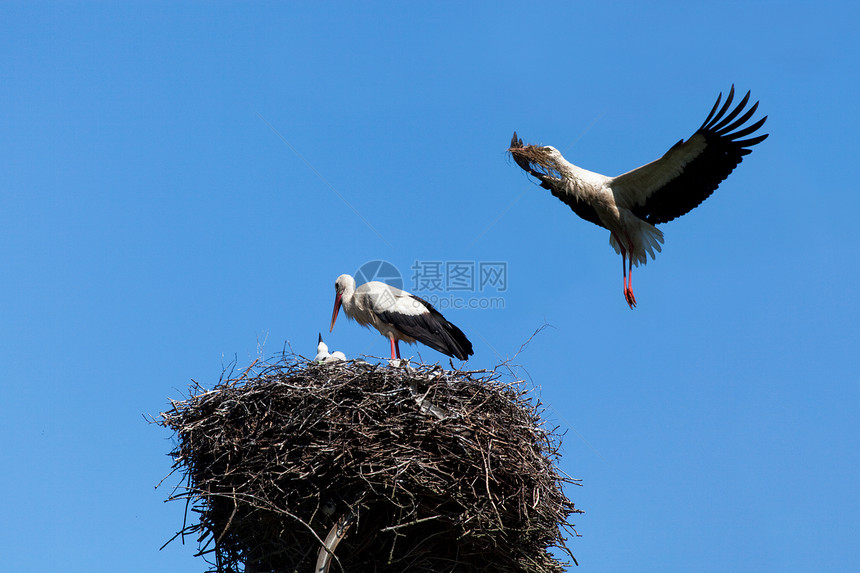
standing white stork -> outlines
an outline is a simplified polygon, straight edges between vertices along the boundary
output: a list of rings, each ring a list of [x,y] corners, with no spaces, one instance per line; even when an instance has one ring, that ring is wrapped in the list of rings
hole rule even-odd
[[[391,341],[391,359],[400,359],[399,340],[412,344],[418,341],[444,354],[464,360],[473,354],[472,344],[459,328],[449,322],[428,302],[414,295],[378,281],[372,281],[357,287],[352,276],[345,274],[338,277],[335,283],[336,295],[330,328],[332,332],[341,305],[349,319],[354,320],[365,327],[372,326]]]
[[[557,149],[550,146],[524,145],[514,132],[509,150],[516,163],[573,210],[579,217],[610,230],[610,245],[622,255],[625,298],[631,309],[637,304],[632,289],[632,265],[646,264],[648,255],[655,259],[655,251],[660,252],[664,234],[653,225],[667,222],[687,213],[702,203],[751,151],[751,147],[767,138],[767,134],[741,139],[754,133],[765,123],[767,116],[748,126],[742,127],[754,114],[758,106],[758,101],[739,117],[749,100],[750,92],[727,114],[734,96],[733,85],[725,102],[718,112],[722,92],[703,124],[687,141],[681,140],[669,149],[661,158],[616,177],[610,177],[583,169],[568,162]]]

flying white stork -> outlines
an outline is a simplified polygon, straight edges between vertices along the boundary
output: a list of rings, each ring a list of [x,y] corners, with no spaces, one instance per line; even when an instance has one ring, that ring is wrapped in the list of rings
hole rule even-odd
[[[428,302],[414,295],[378,281],[372,281],[357,287],[352,276],[345,274],[338,277],[335,283],[336,295],[330,328],[332,332],[341,305],[349,319],[354,320],[364,327],[372,326],[391,341],[391,359],[400,359],[399,340],[412,344],[418,341],[444,354],[464,360],[473,354],[472,344],[459,328],[449,322]]]
[[[625,299],[632,310],[636,303],[632,288],[632,265],[646,264],[648,255],[653,259],[656,251],[660,253],[664,234],[653,225],[667,222],[687,213],[702,203],[751,151],[751,147],[767,138],[767,134],[741,139],[754,133],[765,123],[767,116],[748,126],[742,127],[754,114],[758,106],[758,101],[740,116],[750,97],[749,91],[733,110],[728,111],[735,95],[733,85],[724,104],[719,108],[722,92],[703,124],[687,141],[681,140],[669,149],[661,158],[616,177],[610,177],[583,169],[568,162],[556,148],[550,146],[524,145],[514,132],[509,151],[517,164],[528,173],[540,180],[540,184],[565,203],[580,217],[610,231],[610,244],[622,257]]]
[[[324,343],[320,332],[318,342],[317,353],[314,359],[315,362],[320,363],[333,363],[347,360],[344,352],[336,351],[330,354],[329,352],[328,346]]]

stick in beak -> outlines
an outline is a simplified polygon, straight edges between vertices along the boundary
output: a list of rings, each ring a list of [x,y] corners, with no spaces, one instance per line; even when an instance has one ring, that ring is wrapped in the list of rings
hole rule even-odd
[[[332,332],[339,311],[341,306],[341,294],[337,292],[334,305],[331,322],[330,328],[330,332]]]

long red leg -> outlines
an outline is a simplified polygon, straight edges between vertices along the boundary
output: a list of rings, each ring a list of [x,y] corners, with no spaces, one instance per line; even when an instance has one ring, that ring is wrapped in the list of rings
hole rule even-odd
[[[621,249],[622,257],[622,267],[624,282],[624,286],[625,298],[628,287],[627,270],[626,257],[626,251],[623,246]]]
[[[399,339],[394,341],[394,343],[396,351],[396,358],[399,359],[401,358],[399,348]]]
[[[636,306],[636,300],[632,290],[632,266],[633,262],[632,259],[633,247],[632,242],[628,242],[630,255],[628,258],[628,270],[625,289],[625,297],[631,310]]]
[[[390,338],[391,350],[391,359],[394,360],[395,358],[399,358],[399,349],[397,349],[396,357],[395,355],[396,343],[394,338]]]
[[[622,267],[624,283],[624,293],[625,299],[631,309],[636,306],[636,301],[632,291],[632,244],[630,250],[631,255],[628,260],[627,252],[629,251],[624,247],[624,244],[614,232],[613,236],[619,246],[622,256]],[[629,270],[629,277],[628,274],[628,268]]]

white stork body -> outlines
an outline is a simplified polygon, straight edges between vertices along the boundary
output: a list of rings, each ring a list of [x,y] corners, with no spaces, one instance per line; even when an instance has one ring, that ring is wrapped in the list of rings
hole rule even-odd
[[[331,321],[330,332],[333,328],[341,305],[347,317],[366,327],[374,327],[391,342],[391,359],[400,359],[399,340],[411,344],[420,342],[445,354],[465,361],[473,352],[471,343],[459,328],[447,321],[431,304],[416,296],[381,282],[371,281],[356,288],[353,276],[343,274],[335,282],[336,297]]]
[[[610,244],[622,257],[625,298],[632,309],[637,304],[632,289],[632,266],[646,263],[649,256],[653,259],[661,249],[664,234],[653,225],[666,222],[685,214],[703,202],[750,152],[750,147],[764,140],[767,134],[743,140],[737,140],[753,133],[765,123],[766,116],[753,124],[734,132],[750,119],[758,107],[758,101],[737,119],[749,100],[749,92],[735,108],[726,115],[734,96],[734,85],[723,105],[717,112],[722,97],[722,93],[702,126],[686,141],[681,140],[659,159],[616,177],[609,177],[580,168],[568,162],[557,149],[550,146],[524,145],[515,132],[509,150],[516,163],[528,173],[540,180],[542,186],[568,205],[579,217],[610,230]]]
[[[319,338],[317,350],[318,351],[314,359],[315,362],[328,364],[337,362],[346,361],[345,353],[338,351],[329,354],[329,348],[323,341],[321,334],[319,334]]]

